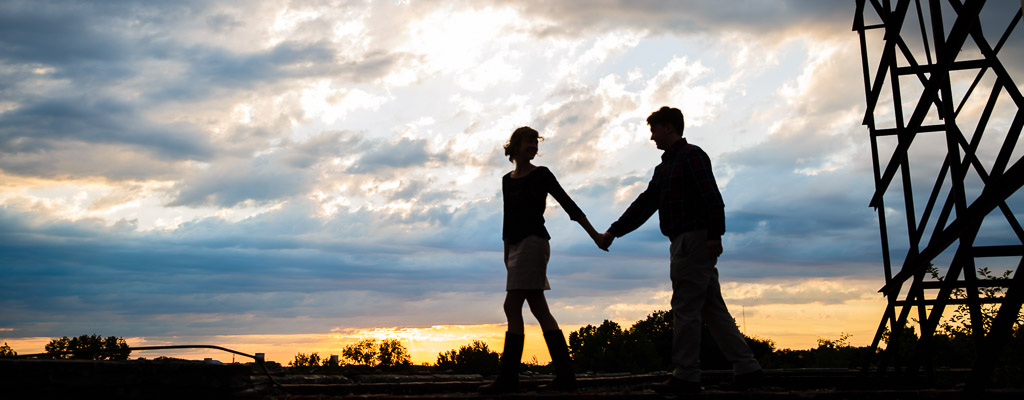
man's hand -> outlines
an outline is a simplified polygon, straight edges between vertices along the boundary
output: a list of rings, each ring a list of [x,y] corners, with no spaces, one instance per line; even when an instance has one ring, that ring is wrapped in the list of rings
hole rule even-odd
[[[718,240],[707,240],[707,247],[710,257],[715,258],[720,256],[723,252],[723,248],[721,240],[717,239]]]

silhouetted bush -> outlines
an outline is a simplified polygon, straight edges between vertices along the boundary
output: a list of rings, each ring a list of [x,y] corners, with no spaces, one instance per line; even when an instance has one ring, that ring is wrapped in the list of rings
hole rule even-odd
[[[457,350],[450,350],[446,352],[439,353],[437,359],[436,368],[443,370],[450,370],[457,373],[476,373],[484,375],[492,375],[498,373],[500,362],[500,355],[496,352],[490,350],[486,343],[478,340],[474,340],[468,345],[463,345]]]
[[[105,360],[127,360],[130,353],[127,343],[121,338],[112,336],[104,338],[94,334],[90,335],[84,335],[74,338],[63,337],[59,339],[54,339],[43,347],[52,359],[82,359]]]

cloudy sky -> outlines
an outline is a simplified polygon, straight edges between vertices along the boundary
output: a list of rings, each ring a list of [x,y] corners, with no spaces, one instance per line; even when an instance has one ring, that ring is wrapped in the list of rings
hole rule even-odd
[[[21,353],[39,352],[50,338],[88,334],[124,336],[132,345],[217,344],[287,362],[297,351],[338,354],[341,344],[365,337],[398,337],[412,350],[416,362],[433,362],[437,353],[480,338],[498,348],[504,329],[500,177],[512,168],[500,148],[517,126],[530,125],[545,135],[536,164],[548,166],[600,231],[608,227],[645,186],[661,154],[649,140],[645,117],[664,104],[681,108],[687,117],[686,138],[708,151],[727,207],[726,251],[719,264],[726,298],[745,333],[791,348],[812,348],[817,338],[850,333],[853,344],[868,345],[883,311],[881,256],[876,215],[868,205],[873,189],[858,38],[852,30],[854,1],[447,1],[8,1],[0,2],[0,337]],[[602,253],[554,202],[545,214],[552,237],[549,303],[565,332],[609,318],[625,326],[669,305],[668,246],[654,219]],[[1002,32],[1019,1],[989,1]],[[542,343],[527,348],[545,361]]]

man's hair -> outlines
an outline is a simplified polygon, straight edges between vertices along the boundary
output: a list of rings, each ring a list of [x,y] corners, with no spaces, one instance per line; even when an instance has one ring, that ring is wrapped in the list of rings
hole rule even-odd
[[[518,152],[524,139],[531,138],[536,138],[538,141],[543,139],[536,130],[527,126],[522,126],[524,127],[517,128],[512,134],[508,142],[504,145],[505,155],[508,156],[510,162],[514,162],[514,158]]]
[[[678,109],[665,106],[654,112],[647,118],[648,125],[652,126],[656,124],[663,125],[671,125],[680,136],[682,136],[685,126],[684,118],[682,112]]]

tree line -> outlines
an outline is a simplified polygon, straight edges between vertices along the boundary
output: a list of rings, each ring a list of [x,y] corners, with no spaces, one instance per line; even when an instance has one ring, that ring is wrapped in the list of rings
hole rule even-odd
[[[391,369],[411,366],[410,356],[406,347],[398,339],[386,339],[379,341],[372,339],[365,339],[356,343],[348,345],[343,348],[341,358],[336,362],[330,359],[322,359],[316,351],[308,355],[300,352],[296,354],[294,359],[287,364],[293,367],[335,367],[343,365],[359,365],[374,368]]]
[[[640,373],[671,370],[672,317],[668,311],[656,311],[624,330],[617,322],[606,320],[599,325],[586,325],[570,333],[568,340],[570,355],[576,371]],[[819,338],[815,348],[804,350],[778,349],[772,340],[744,336],[758,360],[764,368],[857,368],[866,365],[878,350],[850,345],[850,334],[842,333],[837,339]],[[364,366],[371,368],[391,369],[411,366],[408,349],[397,339],[366,339],[343,347],[340,360],[323,359],[318,353],[298,353],[288,365],[294,367]],[[947,320],[940,325],[932,340],[933,351],[929,353],[931,364],[940,368],[971,368],[976,362],[976,344],[972,336],[972,326],[966,306],[958,306]],[[47,357],[55,359],[127,360],[131,350],[123,338],[93,335],[53,339],[45,347]],[[481,341],[475,340],[457,349],[440,352],[432,366],[441,371],[490,375],[498,371],[500,354]],[[1021,328],[1022,318],[1018,318],[1011,338],[997,363],[997,377],[1024,377],[1024,332]],[[731,367],[719,351],[712,335],[706,329],[702,335],[701,362],[703,369],[727,369]],[[901,336],[897,363],[905,363],[912,355],[919,336],[913,327],[906,327]],[[5,342],[0,347],[0,357],[13,357],[18,353]],[[983,314],[982,328],[989,328],[994,308]],[[544,370],[547,366],[526,360],[523,367]],[[892,334],[886,331],[881,342],[888,348]]]
[[[57,359],[113,360],[127,360],[130,354],[130,349],[126,342],[123,338],[112,336],[105,338],[95,334],[75,337],[64,337],[52,340],[44,346],[46,358]],[[0,358],[13,357],[18,353],[5,342],[0,348]]]
[[[569,334],[568,341],[570,355],[575,370],[581,372],[627,372],[638,373],[671,370],[672,317],[668,311],[656,311],[626,329],[609,319],[598,325],[586,325]],[[859,368],[876,359],[878,350],[850,345],[850,334],[842,333],[837,339],[819,338],[815,348],[804,350],[778,349],[772,340],[744,336],[763,368]],[[344,347],[337,362],[322,358],[316,351],[310,354],[298,353],[287,365],[295,367],[359,366],[374,369],[399,369],[411,366],[408,349],[397,339],[366,339]],[[969,368],[975,366],[977,354],[968,307],[962,304],[956,306],[938,327],[933,337],[928,361],[937,368]],[[131,349],[120,337],[102,337],[94,334],[54,339],[44,347],[49,358],[64,359],[127,360]],[[497,374],[500,354],[481,341],[475,340],[458,348],[439,353],[433,367],[440,371],[489,375]],[[994,380],[998,382],[1024,382],[1024,314],[1019,314],[1013,329],[1013,333],[996,364]],[[898,336],[886,331],[882,339],[884,347],[899,344],[896,364],[905,365],[914,352],[918,337],[913,326],[908,326]],[[712,335],[705,328],[701,344],[701,364],[703,369],[727,369],[732,368],[719,351]],[[982,305],[980,327],[987,333],[998,309],[995,304]],[[999,276],[982,267],[978,272],[980,278],[991,279],[996,278],[1009,279],[1010,270]],[[982,298],[1002,297],[1002,288],[983,288]],[[523,368],[544,371],[551,368],[534,361],[523,362]],[[16,352],[5,342],[0,348],[0,357],[17,356]],[[952,298],[967,298],[964,289],[957,289],[952,294]],[[941,280],[936,271],[931,270],[933,278]],[[890,338],[897,338],[899,343],[890,343]]]
[[[670,312],[662,310],[654,312],[625,329],[614,321],[606,320],[599,325],[586,325],[570,333],[568,339],[570,356],[575,370],[579,372],[626,372],[639,373],[671,370],[672,317]],[[839,338],[818,338],[816,347],[804,350],[779,349],[771,339],[744,336],[762,367],[772,369],[795,368],[862,368],[879,359],[880,349],[852,346],[849,333],[840,333]],[[934,333],[928,361],[936,368],[971,368],[976,364],[977,344],[973,336],[968,305],[960,304],[953,308]],[[439,353],[433,366],[440,371],[492,375],[498,372],[500,354],[481,341],[474,340],[464,346]],[[394,339],[377,344],[371,340],[346,346],[342,352],[344,364],[391,368],[410,365],[405,347]],[[1013,327],[1013,333],[996,365],[995,382],[1024,382],[1024,313],[1020,313]],[[911,325],[896,335],[886,331],[883,335],[881,349],[897,344],[899,352],[893,362],[898,365],[908,365],[918,341],[918,334]],[[720,352],[713,336],[705,327],[702,336],[700,355],[702,369],[730,369],[731,365]],[[998,310],[998,304],[984,304],[982,308],[980,326],[987,334]],[[315,352],[309,356],[299,353],[289,366],[326,366]],[[985,267],[976,271],[981,279],[1010,279],[1012,270],[997,274]],[[1005,295],[1003,287],[982,287],[981,298],[998,298]],[[551,367],[537,363],[535,359],[523,363],[523,369],[545,370]],[[955,289],[951,295],[952,299],[967,299],[965,289]],[[932,279],[943,280],[936,268],[929,269]],[[894,337],[899,343],[889,343]]]
[[[641,373],[671,370],[672,315],[667,311],[656,311],[626,329],[614,321],[606,320],[599,325],[586,325],[570,333],[568,340],[570,354],[574,368],[577,372],[622,372]],[[804,350],[779,349],[772,340],[745,336],[746,341],[763,367],[769,369],[806,368],[860,368],[874,363],[883,349],[896,344],[889,341],[896,335],[884,332],[880,349],[852,346],[849,333],[841,333],[838,338],[818,338],[816,347]],[[935,368],[972,368],[976,362],[976,343],[972,335],[967,306],[959,304],[938,328],[932,339],[933,350],[927,355]],[[440,372],[467,373],[492,375],[498,372],[500,354],[481,341],[474,340],[464,346],[439,353],[433,367]],[[1014,324],[1013,334],[996,365],[994,383],[1020,386],[1024,379],[1024,314]],[[700,358],[702,369],[731,369],[731,365],[720,352],[710,332],[705,328],[702,337]],[[393,367],[397,365],[371,360],[365,343],[347,346],[342,353],[351,365]],[[895,364],[907,366],[919,336],[913,327],[906,327],[899,337],[899,351]],[[534,360],[523,362],[523,368],[540,372],[550,372],[550,365],[541,365]],[[984,310],[982,326],[987,330],[997,309],[990,307]],[[405,347],[398,343],[392,346],[404,354]],[[291,365],[304,365],[298,357]]]

